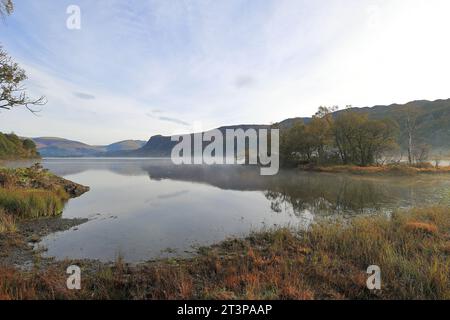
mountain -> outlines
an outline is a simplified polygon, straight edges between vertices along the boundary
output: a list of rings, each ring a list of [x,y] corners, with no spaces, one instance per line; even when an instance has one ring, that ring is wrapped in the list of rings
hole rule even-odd
[[[118,142],[105,146],[106,152],[126,151],[139,149],[139,148],[143,147],[146,143],[146,141],[136,140],[126,140]]]
[[[105,155],[113,157],[115,156],[132,157],[170,157],[172,149],[179,142],[171,140],[171,136],[156,135],[156,136],[151,137],[149,141],[141,148],[136,150],[132,150],[123,152],[110,152]],[[234,125],[232,126],[227,126],[216,128],[223,133],[225,133],[227,129],[240,129],[247,130],[252,128],[257,130],[263,128],[270,128],[270,125]]]
[[[53,137],[41,137],[32,139],[36,144],[37,148],[43,157],[79,157],[94,156],[101,152],[104,152],[104,149],[99,149],[98,147],[92,146],[76,141]]]
[[[94,157],[103,156],[109,152],[120,152],[138,149],[145,145],[146,141],[132,140],[126,140],[103,146],[93,146],[81,142],[55,137],[40,137],[38,138],[33,138],[38,150],[43,157]]]
[[[424,100],[413,101],[405,104],[379,105],[373,107],[355,108],[350,109],[356,112],[367,113],[370,118],[376,119],[389,118],[393,119],[399,124],[401,135],[399,139],[400,145],[405,139],[404,135],[406,123],[405,119],[407,110],[414,110],[417,116],[416,142],[430,145],[433,150],[450,150],[450,99],[444,100],[430,101]],[[177,142],[172,142],[170,136],[163,136],[160,135],[151,137],[149,141],[140,149],[124,152],[118,152],[109,155],[115,156],[158,157],[169,157],[172,149]],[[302,117],[304,118],[293,118],[287,119],[276,124],[281,130],[289,128],[298,121],[308,123],[312,118]],[[241,128],[245,130],[249,128],[269,128],[269,125],[235,125],[218,128],[223,132],[227,129],[232,129]],[[338,110],[332,114],[336,117],[346,110]]]
[[[122,151],[108,152],[105,156],[113,157],[117,156],[132,157],[169,157],[171,153],[172,148],[178,143],[171,141],[171,137],[169,136],[156,135],[156,136],[151,137],[149,141],[139,149],[135,150]]]
[[[387,118],[395,120],[399,124],[400,130],[400,136],[399,141],[401,145],[405,143],[406,139],[405,135],[406,131],[406,119],[407,113],[412,111],[415,115],[416,121],[415,139],[416,143],[421,143],[429,145],[434,150],[450,150],[450,99],[433,101],[423,100],[412,101],[405,104],[378,105],[373,107],[355,108],[350,108],[351,111],[368,114],[369,118],[376,119],[382,119]],[[279,123],[279,128],[284,129],[290,127],[297,121],[309,122],[312,118],[295,118],[285,120]],[[340,110],[333,113],[334,118],[346,110]]]
[[[366,108],[360,109],[360,112],[367,112],[371,118],[391,118],[399,123],[401,133],[400,142],[406,141],[405,132],[406,134],[406,115],[409,110],[415,110],[416,124],[416,143],[424,143],[430,145],[435,150],[450,150],[450,99],[445,100],[427,101],[425,100],[413,101],[403,105],[397,104],[386,106],[376,106],[372,108]]]
[[[369,117],[374,119],[391,118],[399,124],[401,135],[399,139],[401,145],[405,140],[406,113],[410,110],[415,110],[416,118],[416,142],[430,145],[433,150],[450,150],[450,99],[431,101],[423,100],[413,101],[405,104],[379,105],[373,107],[351,108],[354,112],[367,113]],[[42,156],[47,157],[52,156],[56,157],[83,156],[130,157],[170,157],[172,149],[178,143],[171,140],[170,136],[157,135],[150,138],[148,142],[141,141],[127,140],[105,146],[92,146],[79,142],[57,138],[37,138],[33,139],[37,145],[38,149]],[[297,121],[308,123],[312,118],[292,118],[276,123],[281,130],[289,128]],[[217,128],[224,133],[226,129],[240,128],[244,130],[251,128],[258,129],[271,127],[268,125],[234,125]],[[346,110],[340,110],[333,113],[334,118]]]

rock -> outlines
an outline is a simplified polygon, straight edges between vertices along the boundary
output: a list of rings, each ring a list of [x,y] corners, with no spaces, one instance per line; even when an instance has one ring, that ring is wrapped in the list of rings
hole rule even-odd
[[[61,178],[63,183],[63,186],[66,192],[72,197],[78,197],[90,190],[90,188],[86,186],[81,185],[65,179]]]
[[[34,234],[29,238],[29,242],[34,243],[36,243],[40,241],[41,237],[39,235],[35,234]]]

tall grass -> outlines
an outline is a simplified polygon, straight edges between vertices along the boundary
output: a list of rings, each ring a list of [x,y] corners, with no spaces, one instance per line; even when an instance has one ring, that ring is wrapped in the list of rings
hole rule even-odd
[[[18,218],[26,219],[56,216],[61,214],[65,203],[69,197],[63,190],[54,191],[50,191],[38,189],[12,189],[0,188],[0,208],[2,208],[4,212]]]
[[[339,260],[352,265],[361,270],[372,264],[380,266],[384,284],[384,293],[387,297],[399,299],[450,299],[450,209],[434,207],[423,209],[412,209],[408,213],[398,212],[390,218],[385,217],[357,218],[347,225],[343,224],[318,224],[307,235],[307,244],[317,252],[324,252],[332,256],[339,257]]]
[[[8,214],[5,213],[4,209],[0,208],[0,234],[8,233],[12,233],[17,231],[17,228],[15,223],[15,219],[12,215]]]
[[[307,231],[298,231],[290,229],[279,229],[257,232],[244,239],[232,239],[210,247],[202,248],[196,257],[188,259],[157,261],[134,267],[124,264],[120,259],[113,265],[89,266],[88,262],[61,262],[44,271],[25,273],[15,270],[0,268],[0,298],[9,299],[63,298],[72,299],[450,299],[450,208],[433,207],[396,213],[392,216],[363,217],[348,221],[326,222],[317,224]],[[79,264],[84,271],[82,289],[76,292],[65,290],[65,269],[72,264]],[[367,275],[366,270],[369,265],[378,265],[381,269],[382,286],[380,291],[370,291],[366,286]]]

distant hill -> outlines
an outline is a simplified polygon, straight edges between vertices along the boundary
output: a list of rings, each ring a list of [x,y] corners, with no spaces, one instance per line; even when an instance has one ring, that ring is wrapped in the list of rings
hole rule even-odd
[[[405,118],[405,110],[417,110],[417,121],[416,137],[417,143],[424,143],[430,145],[435,150],[450,150],[450,99],[442,100],[430,101],[422,100],[410,102],[404,105],[394,104],[387,106],[376,106],[372,108],[363,108],[358,110],[361,112],[367,112],[371,118],[391,118],[395,120],[399,123],[402,136],[400,137],[401,143],[406,141],[405,132],[406,123]]]
[[[138,149],[142,147],[146,144],[146,141],[136,140],[126,140],[118,142],[105,146],[107,152],[125,151],[134,150]]]
[[[416,110],[417,117],[416,140],[417,143],[424,143],[430,145],[433,150],[450,150],[450,99],[431,101],[423,100],[413,101],[405,104],[379,105],[373,107],[357,108],[351,108],[352,111],[368,114],[370,118],[377,119],[389,118],[395,120],[399,125],[401,134],[399,143],[401,144],[405,141],[406,113],[407,110]],[[285,120],[279,123],[280,129],[288,128],[293,125],[296,121],[303,121],[307,124],[312,118],[294,118]],[[346,110],[340,110],[333,113],[335,117]]]
[[[0,159],[5,160],[25,159],[38,158],[40,157],[38,152],[37,152],[35,143],[29,139],[25,139],[21,138],[14,134],[6,134],[0,133]]]
[[[385,106],[381,105],[362,108],[352,108],[351,111],[366,113],[373,119],[389,118],[393,119],[399,124],[401,135],[399,141],[401,145],[405,139],[405,110],[413,109],[417,111],[417,120],[416,139],[417,143],[424,143],[430,145],[433,150],[442,150],[448,152],[450,148],[450,99],[444,100],[429,101],[425,100],[413,101],[403,105],[395,104]],[[45,157],[84,157],[88,156],[125,157],[170,157],[171,151],[177,143],[172,141],[170,136],[157,135],[150,138],[148,142],[141,141],[127,140],[105,146],[92,146],[79,142],[56,138],[38,138],[32,139],[36,142],[39,152]],[[289,128],[297,121],[310,122],[311,118],[289,118],[278,123],[278,127],[283,130]],[[233,125],[217,128],[223,132],[227,129],[241,128],[245,130],[252,128],[258,129],[271,127],[268,125]],[[333,113],[334,118],[345,110],[340,110]]]
[[[431,146],[435,150],[450,150],[450,99],[445,100],[427,101],[428,100],[413,101],[403,105],[399,104],[394,104],[386,106],[379,105],[379,106],[360,108],[353,108],[350,110],[368,114],[370,118],[378,119],[385,118],[390,118],[399,123],[401,133],[405,133],[405,110],[410,109],[417,109],[417,122],[416,139],[417,143],[425,143]],[[163,136],[159,135],[151,137],[149,141],[141,148],[136,150],[124,152],[117,152],[109,155],[116,156],[155,157],[169,157],[172,149],[176,142],[172,142],[170,136]],[[292,118],[284,120],[277,124],[281,130],[290,128],[295,122],[302,121],[307,124],[312,118]],[[249,128],[253,128],[257,129],[271,127],[268,125],[236,125],[218,128],[223,132],[227,129],[241,128],[245,130]],[[333,113],[333,116],[336,117],[345,110],[340,110]],[[400,136],[400,145],[405,139],[404,134]]]
[[[122,152],[122,151],[119,152],[107,153],[107,156],[113,156],[136,157],[170,157],[172,149],[179,142],[171,140],[171,136],[156,135],[156,136],[151,137],[149,141],[140,149]],[[235,125],[231,126],[224,126],[217,129],[224,133],[228,129],[237,129],[239,128],[245,130],[252,128],[257,130],[261,128],[270,128],[270,125]]]
[[[36,144],[38,150],[43,157],[94,157],[103,156],[109,152],[119,152],[133,150],[141,148],[147,142],[136,140],[126,140],[103,146],[93,146],[81,142],[55,137],[40,137],[32,139]]]

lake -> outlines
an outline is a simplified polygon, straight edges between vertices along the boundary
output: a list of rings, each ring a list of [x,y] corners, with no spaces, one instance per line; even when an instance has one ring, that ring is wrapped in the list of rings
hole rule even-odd
[[[41,162],[45,168],[72,181],[89,186],[92,190],[78,198],[69,200],[63,212],[63,218],[89,218],[88,222],[70,230],[49,235],[38,245],[47,248],[45,255],[59,259],[70,258],[89,258],[112,262],[120,255],[127,262],[138,262],[165,257],[190,255],[196,247],[215,243],[230,237],[247,235],[252,231],[278,226],[288,226],[306,228],[315,221],[337,216],[350,217],[363,214],[388,214],[397,209],[434,204],[450,204],[450,179],[446,176],[423,175],[411,177],[366,177],[337,174],[310,173],[293,170],[280,171],[277,176],[259,176],[259,168],[242,166],[174,166],[169,159],[82,159],[45,159]]]

